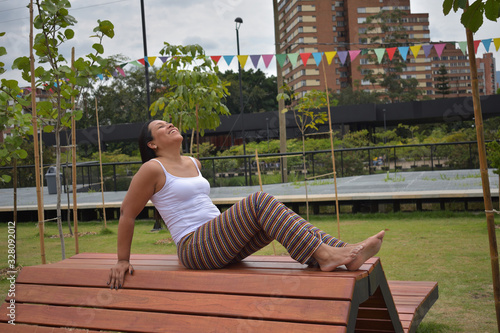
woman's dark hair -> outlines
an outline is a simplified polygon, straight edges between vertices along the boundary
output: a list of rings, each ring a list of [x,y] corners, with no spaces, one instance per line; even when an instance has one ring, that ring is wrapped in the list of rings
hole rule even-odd
[[[148,147],[147,143],[153,140],[153,139],[151,131],[149,128],[149,124],[153,121],[151,120],[150,120],[144,124],[139,135],[138,141],[142,162],[144,163],[156,157],[156,154],[154,150],[149,147]]]

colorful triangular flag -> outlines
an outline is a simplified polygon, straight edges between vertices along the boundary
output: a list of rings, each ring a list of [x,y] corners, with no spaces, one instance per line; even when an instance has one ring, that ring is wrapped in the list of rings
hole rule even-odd
[[[307,62],[312,53],[300,53],[300,55],[302,62],[304,66],[307,65]]]
[[[140,60],[135,60],[131,62],[130,63],[130,64],[135,66],[138,67],[142,67],[141,65],[141,63]],[[144,59],[141,60],[144,62]],[[143,66],[145,64],[143,63],[142,63]]]
[[[217,65],[222,56],[210,56],[210,57],[214,63],[216,65]]]
[[[438,57],[441,57],[443,51],[446,45],[446,43],[441,43],[439,44],[434,44],[434,47],[438,55]]]
[[[238,55],[237,57],[240,65],[243,70],[245,66],[248,59],[248,55]]]
[[[251,60],[254,66],[254,68],[257,68],[258,67],[258,63],[260,59],[261,56],[259,55],[250,55]]]
[[[313,53],[312,54],[314,59],[317,66],[319,66],[322,60],[322,57],[323,53],[321,52],[315,52]]]
[[[333,59],[337,53],[337,51],[328,51],[330,52],[325,52],[325,54],[328,64],[330,65]]]
[[[293,67],[296,67],[299,54],[300,53],[290,53],[289,55],[288,53],[288,58],[290,61]]]
[[[280,67],[284,67],[283,66],[286,60],[287,56],[286,54],[276,54],[276,60],[280,66]]]
[[[464,55],[468,54],[467,53],[467,42],[465,41],[463,41],[458,43],[459,45],[459,47]]]
[[[157,58],[158,57],[154,56],[152,57],[148,57],[147,60],[149,65],[152,66],[153,66]]]
[[[392,48],[387,48],[386,51],[388,55],[389,59],[389,60],[393,61],[392,60],[397,49],[397,47],[390,47]]]
[[[342,65],[345,63],[348,53],[348,51],[338,51],[338,55],[339,59],[340,60]]]
[[[117,66],[116,69],[124,78],[126,75],[122,67],[121,66]]]
[[[427,45],[423,45],[422,47],[424,51],[425,57],[428,58],[433,47],[433,45],[431,44],[425,44]]]
[[[491,39],[486,39],[482,40],[483,45],[485,48],[487,53],[488,52],[489,52],[490,47],[491,43],[494,40],[490,38]]]
[[[230,65],[234,57],[235,56],[232,55],[228,56],[223,56],[223,57],[226,62],[228,66]]]
[[[142,59],[138,59],[137,62],[138,62],[142,65],[143,65],[144,67],[146,62],[144,58],[140,58]]]
[[[481,42],[481,40],[475,40],[474,43],[475,54],[477,54],[478,48]]]
[[[163,64],[164,63],[167,61],[168,57],[166,56],[161,56],[159,57]],[[218,56],[219,58],[220,60],[220,56]]]
[[[377,56],[378,61],[380,64],[382,60],[386,50],[385,48],[377,48],[375,49],[374,50],[374,51]]]
[[[268,68],[269,65],[274,55],[270,54],[266,54],[268,55],[262,55],[262,58],[264,62],[266,68]]]
[[[399,52],[404,61],[406,61],[407,60],[407,56],[409,51],[409,47],[407,46],[401,46],[403,47],[398,47]]]
[[[495,38],[493,41],[497,52],[498,50],[499,52],[500,46],[500,38]]]
[[[357,56],[361,53],[361,50],[351,50],[353,51],[349,51],[350,60],[351,62],[355,60]]]
[[[414,45],[416,46],[411,46],[410,49],[412,53],[414,56],[414,58],[417,58],[421,48],[421,45]]]

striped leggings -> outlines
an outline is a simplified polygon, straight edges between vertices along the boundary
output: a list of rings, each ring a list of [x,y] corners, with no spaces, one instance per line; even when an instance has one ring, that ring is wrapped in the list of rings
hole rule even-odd
[[[217,217],[209,221],[193,232],[183,237],[179,243],[177,249],[179,259],[184,266],[191,269],[216,269],[241,260],[269,244],[274,239],[280,242],[287,250],[292,258],[303,264],[315,264],[316,262],[312,255],[323,244],[338,247],[346,246],[347,244],[313,226],[273,197],[267,193],[257,192],[237,203]]]

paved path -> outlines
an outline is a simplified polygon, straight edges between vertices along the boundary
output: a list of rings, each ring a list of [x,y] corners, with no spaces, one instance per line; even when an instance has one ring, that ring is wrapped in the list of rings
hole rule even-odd
[[[337,178],[338,197],[346,197],[370,200],[372,198],[383,198],[387,199],[405,196],[452,197],[482,196],[482,191],[480,174],[478,169],[472,170],[451,170],[393,173]],[[248,186],[211,188],[211,197],[214,201],[233,200],[246,196],[261,189],[257,186]],[[305,190],[303,184],[286,183],[282,184],[264,185],[263,190],[275,196],[284,198],[291,197],[299,198],[303,201]],[[308,193],[312,196],[333,198],[334,194],[334,178],[313,180],[308,182]],[[18,210],[36,210],[37,201],[35,188],[19,188],[18,193]],[[78,207],[83,208],[99,207],[102,203],[101,192],[92,193],[77,193]],[[12,189],[0,189],[0,211],[13,211],[13,194]],[[117,207],[121,204],[126,192],[105,192],[104,196],[106,204]],[[56,204],[56,194],[49,195],[46,187],[44,187],[44,197],[45,209],[54,209]],[[490,183],[492,195],[498,198],[498,175],[489,170]],[[67,206],[67,194],[63,193],[61,200],[63,206]],[[70,203],[73,196],[70,194]]]

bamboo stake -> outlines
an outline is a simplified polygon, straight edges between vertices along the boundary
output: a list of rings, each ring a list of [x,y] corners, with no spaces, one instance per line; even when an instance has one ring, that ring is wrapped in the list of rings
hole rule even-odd
[[[95,103],[96,117],[97,127],[98,143],[99,159],[100,169],[101,185],[102,205],[103,214],[104,222],[104,228],[107,228],[106,212],[105,207],[104,193],[103,178],[102,163],[101,148],[100,133],[99,122],[98,113],[97,102],[97,98],[95,98]]]
[[[71,120],[72,132],[72,184],[73,212],[73,216],[75,244],[75,254],[79,254],[78,224],[77,208],[77,187],[76,180],[77,182],[76,161],[76,121],[73,113]],[[75,50],[73,46],[72,51],[72,70],[75,70],[74,66]],[[75,110],[75,99],[73,95],[71,99],[73,111]]]
[[[473,33],[470,29],[466,28],[467,41],[471,74],[472,92],[477,140],[478,146],[478,153],[480,165],[480,171],[482,183],[484,203],[486,215],[490,254],[490,258],[492,270],[493,288],[496,313],[498,330],[500,332],[500,277],[498,255],[498,251],[496,235],[494,219],[494,213],[490,189],[485,143],[483,123],[479,91],[477,67],[475,53]]]
[[[330,104],[328,91],[328,87],[326,74],[326,70],[323,62],[322,64],[325,83],[325,88],[327,100],[328,116],[329,122],[329,132],[331,148],[332,162],[333,172],[334,178],[335,196],[336,214],[337,220],[338,238],[341,239],[340,229],[339,206],[338,197],[337,184],[336,171],[334,151],[332,126]]]
[[[257,168],[259,184],[260,186],[260,191],[263,192],[263,188],[261,174],[259,162],[258,149],[256,149],[255,152]],[[277,255],[275,245],[273,240],[271,243],[272,244],[273,252],[275,256]]]
[[[32,117],[34,148],[35,172],[36,189],[37,199],[38,222],[40,242],[40,251],[42,264],[46,263],[45,253],[44,238],[43,215],[43,204],[41,196],[40,176],[39,163],[38,137],[37,134],[38,131],[37,126],[36,94],[34,57],[33,50],[33,0],[31,0],[29,8],[30,12],[30,35],[29,39],[30,57],[31,85],[31,95]]]

